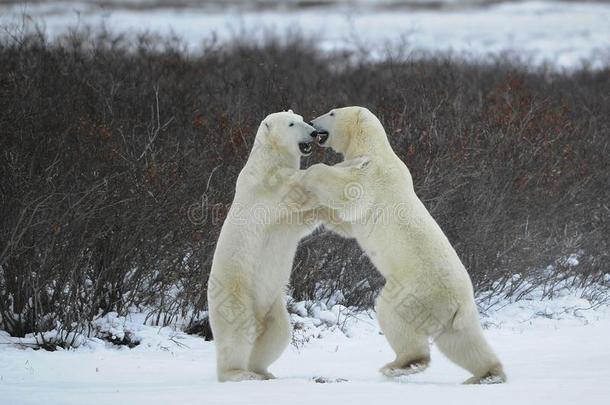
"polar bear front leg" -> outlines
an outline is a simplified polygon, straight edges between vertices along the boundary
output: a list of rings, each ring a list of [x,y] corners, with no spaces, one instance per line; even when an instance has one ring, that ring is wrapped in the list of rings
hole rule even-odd
[[[315,209],[322,206],[331,207],[338,203],[341,207],[347,202],[353,202],[351,197],[346,200],[346,187],[362,176],[363,171],[371,160],[365,156],[331,166],[321,163],[315,164],[304,170],[282,169],[275,171],[282,180],[279,191],[282,196],[282,203],[293,210],[302,212]]]
[[[364,184],[366,169],[369,161],[368,158],[360,158],[347,161],[345,161],[333,166],[329,166],[322,163],[314,164],[304,171],[299,181],[300,186],[309,193],[314,196],[321,206],[325,206],[342,211],[349,211],[349,207],[359,202],[366,190]],[[350,188],[355,188],[358,194],[354,196],[349,192]]]
[[[327,229],[337,234],[342,237],[347,238],[353,238],[353,232],[351,223],[341,219],[339,211],[334,210],[331,208],[326,207],[323,207],[316,209],[315,214],[316,219],[320,221]]]
[[[405,316],[398,310],[401,303],[400,296],[394,297],[386,291],[382,291],[377,301],[377,314],[380,327],[393,350],[396,354],[395,360],[383,366],[379,371],[384,375],[388,377],[395,377],[408,375],[418,373],[423,371],[428,367],[430,360],[430,352],[428,338],[425,332],[419,329],[417,324],[414,324],[413,319]]]
[[[268,370],[269,366],[278,359],[288,345],[290,340],[291,328],[289,316],[285,303],[285,299],[282,295],[275,302],[263,321],[262,326],[262,332],[258,337],[254,343],[249,361],[248,369],[269,378],[276,378]]]

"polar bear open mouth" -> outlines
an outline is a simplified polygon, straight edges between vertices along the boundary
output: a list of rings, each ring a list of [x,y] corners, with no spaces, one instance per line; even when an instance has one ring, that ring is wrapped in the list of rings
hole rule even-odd
[[[312,143],[306,143],[302,142],[298,144],[300,152],[304,155],[308,155],[311,154],[313,148],[312,147]]]
[[[328,131],[322,130],[320,131],[318,131],[317,138],[317,142],[319,145],[323,145],[328,139],[329,135]]]

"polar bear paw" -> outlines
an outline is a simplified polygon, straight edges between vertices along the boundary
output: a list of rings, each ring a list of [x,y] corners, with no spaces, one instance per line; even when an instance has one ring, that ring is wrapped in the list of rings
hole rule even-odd
[[[503,368],[501,364],[494,364],[487,372],[482,375],[472,377],[463,382],[463,384],[497,384],[506,382],[507,380],[506,374],[504,373]]]
[[[273,374],[269,372],[261,372],[257,373],[265,377],[264,379],[268,380],[272,379],[276,379],[276,376]]]
[[[370,156],[366,155],[363,155],[349,160],[345,160],[335,165],[337,167],[344,167],[352,169],[361,169],[365,167],[369,164],[371,160]]]
[[[384,376],[389,377],[395,377],[406,376],[419,373],[423,371],[428,367],[430,361],[418,361],[412,362],[406,365],[398,366],[393,362],[386,365],[379,370]]]
[[[366,156],[361,156],[353,160],[353,164],[356,168],[361,169],[365,167],[369,164],[371,160],[370,157],[365,155]]]
[[[488,374],[482,377],[472,377],[463,382],[463,384],[500,384],[506,382],[506,376],[502,374],[499,375],[495,374]]]
[[[262,380],[266,380],[270,379],[275,378],[271,373],[258,373],[253,371],[245,370],[231,370],[223,373],[219,381],[226,382],[236,382],[243,381]]]

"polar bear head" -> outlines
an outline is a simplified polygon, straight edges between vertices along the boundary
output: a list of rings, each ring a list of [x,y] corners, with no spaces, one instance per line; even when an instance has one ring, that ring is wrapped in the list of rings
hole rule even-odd
[[[340,108],[332,109],[327,113],[314,119],[311,123],[318,132],[318,145],[330,147],[334,150],[345,155],[349,151],[357,153],[368,153],[367,148],[371,148],[375,143],[388,141],[381,123],[373,113],[364,107],[354,106]]]
[[[304,122],[302,116],[295,114],[291,110],[269,114],[263,121],[259,128],[256,136],[257,142],[274,147],[276,149],[290,154],[296,156],[306,156],[312,153],[312,145],[317,135],[316,129],[312,126]]]

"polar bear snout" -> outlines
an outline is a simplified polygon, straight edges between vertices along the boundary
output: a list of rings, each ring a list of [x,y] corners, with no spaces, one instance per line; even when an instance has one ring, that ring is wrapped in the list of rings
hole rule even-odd
[[[330,117],[329,113],[325,115],[321,116],[313,120],[308,124],[316,129],[317,133],[316,140],[318,145],[325,146],[325,144],[329,138],[329,122],[326,122]]]

